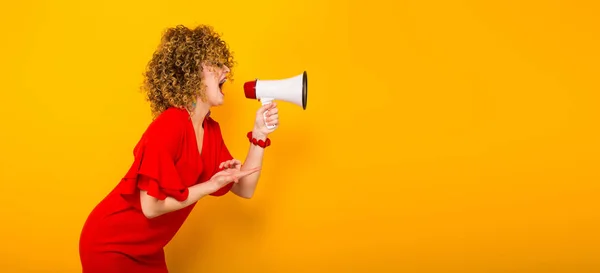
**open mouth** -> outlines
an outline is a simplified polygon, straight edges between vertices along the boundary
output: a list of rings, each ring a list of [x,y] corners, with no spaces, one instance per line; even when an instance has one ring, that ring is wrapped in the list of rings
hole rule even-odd
[[[219,83],[219,88],[221,93],[223,94],[222,88],[223,86],[226,81],[226,79],[222,79]]]

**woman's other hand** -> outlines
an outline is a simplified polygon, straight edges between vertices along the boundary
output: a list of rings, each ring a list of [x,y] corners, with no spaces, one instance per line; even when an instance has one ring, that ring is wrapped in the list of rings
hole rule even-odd
[[[231,168],[225,169],[214,174],[208,182],[215,186],[214,192],[215,192],[226,185],[232,182],[237,183],[239,180],[241,178],[254,173],[260,170],[260,167],[250,169],[246,170],[241,170],[237,168]]]
[[[240,160],[235,159],[231,159],[223,162],[219,165],[219,169],[235,169],[240,170],[242,164]]]

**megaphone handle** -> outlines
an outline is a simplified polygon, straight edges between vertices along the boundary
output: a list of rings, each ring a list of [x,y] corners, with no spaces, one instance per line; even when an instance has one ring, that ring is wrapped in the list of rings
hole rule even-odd
[[[268,125],[267,122],[266,112],[267,111],[263,112],[263,116],[266,128],[272,129],[276,127],[278,125]],[[261,98],[260,101],[263,106],[271,103],[273,99],[271,98]]]

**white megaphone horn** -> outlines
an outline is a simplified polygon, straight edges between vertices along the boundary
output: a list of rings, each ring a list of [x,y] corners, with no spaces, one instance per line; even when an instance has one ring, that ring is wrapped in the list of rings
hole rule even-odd
[[[257,79],[253,81],[249,81],[244,84],[244,90],[246,98],[251,99],[259,99],[263,106],[270,103],[274,100],[280,100],[290,102],[302,107],[305,111],[307,103],[307,72],[305,71],[301,74],[290,78],[277,80],[261,80]],[[267,126],[271,129],[276,126]],[[266,121],[266,113],[264,117]]]

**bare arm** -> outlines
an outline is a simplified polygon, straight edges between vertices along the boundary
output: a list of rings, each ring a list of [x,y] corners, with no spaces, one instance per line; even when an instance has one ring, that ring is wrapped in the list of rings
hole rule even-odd
[[[278,110],[276,102],[273,102],[267,105],[263,105],[256,113],[255,124],[251,135],[258,140],[266,141],[268,135],[276,129],[268,129],[266,125],[278,125]],[[240,179],[240,181],[232,187],[231,191],[237,195],[244,198],[251,198],[254,194],[260,175],[260,173],[258,172]],[[251,143],[249,149],[247,156],[244,163],[241,167],[241,170],[256,168],[262,166],[265,149]],[[264,120],[263,113],[266,112],[266,121]]]
[[[251,198],[254,194],[260,176],[260,172],[256,172],[240,179],[238,183],[234,184],[231,190],[234,194],[244,198]],[[262,165],[264,154],[264,148],[251,144],[246,158],[243,165],[241,167],[241,171],[254,168],[261,167]],[[255,130],[254,129],[253,134],[257,140],[266,140],[266,136],[262,135]]]
[[[207,182],[197,184],[188,188],[188,195],[186,200],[180,201],[172,197],[167,197],[163,200],[160,200],[148,194],[147,191],[140,190],[140,200],[143,213],[149,219],[157,217],[170,212],[184,208],[198,201],[202,198],[210,194],[215,192],[224,186],[232,182],[238,183],[240,179],[253,174],[259,171],[259,168],[250,168],[252,169],[240,170],[224,170],[217,173]]]
[[[189,192],[187,200],[179,201],[172,197],[166,197],[163,201],[147,194],[148,191],[140,190],[140,197],[141,207],[144,214],[149,219],[157,217],[164,214],[184,208],[198,201],[205,196],[218,190],[216,183],[209,181],[208,182],[197,184],[188,188]]]

